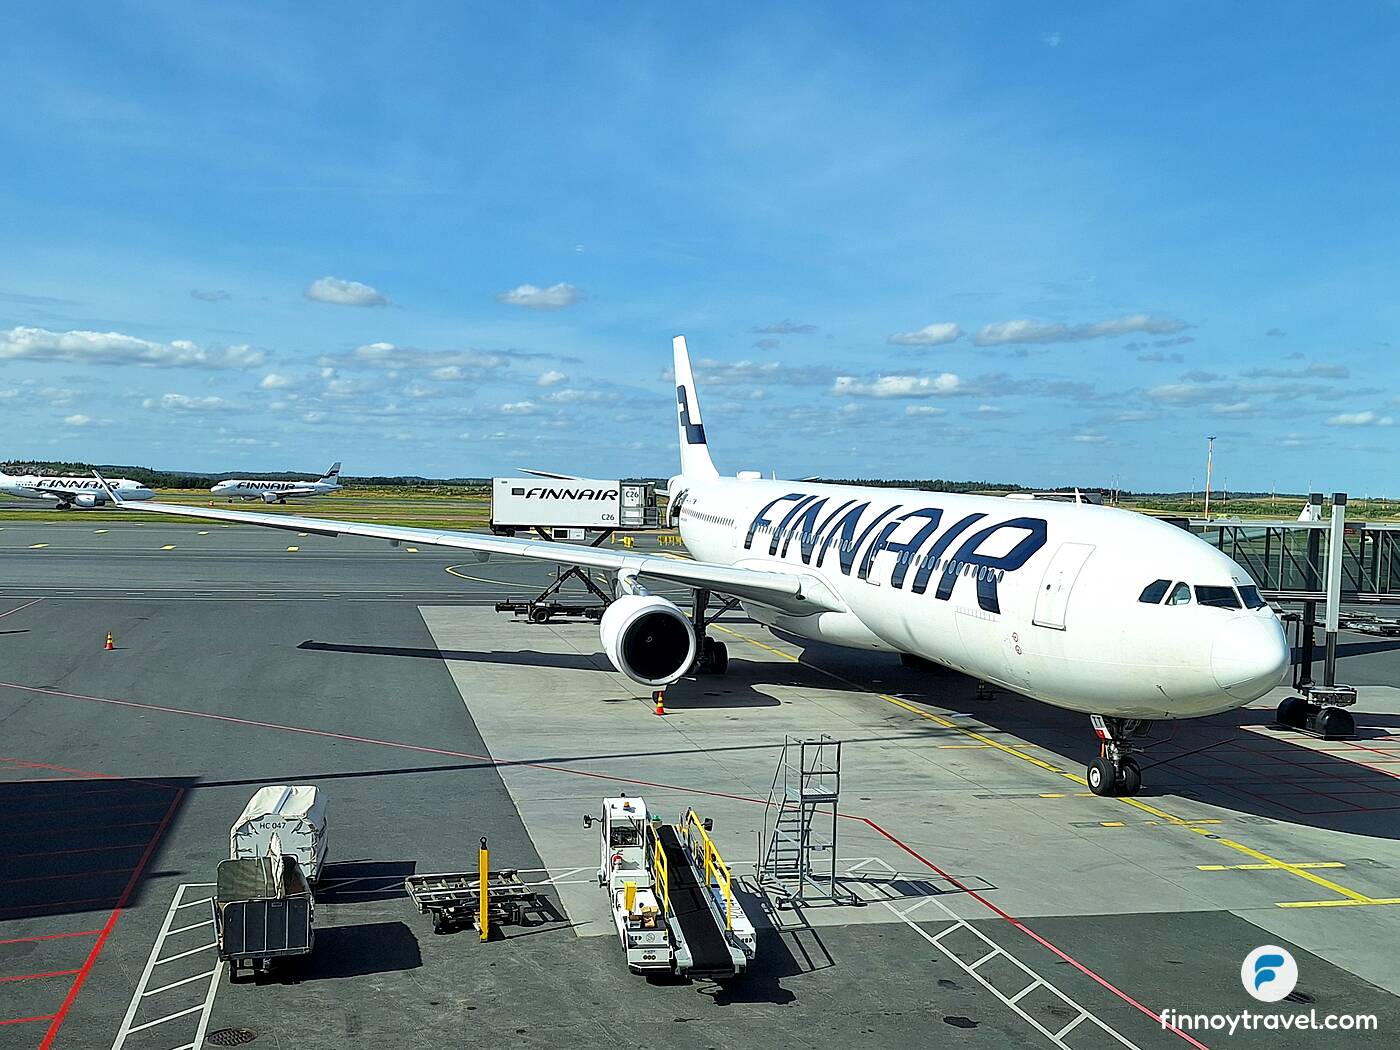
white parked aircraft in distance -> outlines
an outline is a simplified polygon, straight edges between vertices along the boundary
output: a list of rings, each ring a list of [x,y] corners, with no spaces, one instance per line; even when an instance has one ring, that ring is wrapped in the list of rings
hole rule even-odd
[[[618,596],[600,623],[602,645],[613,666],[636,682],[659,688],[695,671],[723,672],[729,659],[724,645],[706,635],[711,596],[734,599],[756,620],[788,635],[933,662],[1047,703],[1090,715],[1101,745],[1086,777],[1093,792],[1134,794],[1142,783],[1133,743],[1154,721],[1204,716],[1242,706],[1277,686],[1290,658],[1282,626],[1245,571],[1215,547],[1177,527],[1138,513],[1094,505],[764,479],[754,470],[722,478],[711,460],[685,340],[677,336],[674,351],[681,472],[669,481],[670,514],[694,560],[489,535],[150,503],[132,508],[332,535],[346,534],[472,550],[482,562],[494,553],[615,572]],[[688,586],[695,595],[691,615],[647,588],[654,583]]]
[[[111,502],[102,484],[94,477],[48,476],[31,474],[9,475],[0,470],[0,493],[16,497],[54,501],[58,510],[89,509]],[[154,499],[155,492],[134,480],[122,478],[106,479],[106,484],[118,492],[122,501],[142,501]]]
[[[282,481],[266,479],[231,479],[219,482],[209,490],[215,495],[228,497],[230,501],[237,499],[284,504],[288,498],[303,498],[332,494],[340,489],[339,478],[341,464],[338,460],[318,481]]]

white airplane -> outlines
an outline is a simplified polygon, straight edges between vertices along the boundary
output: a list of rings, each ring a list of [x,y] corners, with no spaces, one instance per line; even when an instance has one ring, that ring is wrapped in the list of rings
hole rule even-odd
[[[261,500],[268,503],[284,504],[288,498],[303,498],[332,494],[340,489],[338,478],[342,464],[338,460],[320,479],[312,482],[262,479],[231,479],[219,482],[209,490],[213,495],[250,501]]]
[[[725,645],[707,636],[711,596],[736,600],[753,619],[792,636],[934,662],[1037,700],[1090,715],[1101,747],[1086,776],[1093,792],[1134,794],[1142,783],[1132,738],[1145,734],[1152,721],[1208,715],[1244,705],[1277,686],[1290,658],[1284,631],[1247,572],[1220,551],[1180,528],[1134,512],[1093,505],[763,479],[755,470],[722,478],[711,460],[685,340],[674,340],[681,472],[669,481],[670,514],[694,560],[488,535],[150,503],[133,508],[331,535],[348,534],[470,550],[483,562],[494,553],[615,572],[618,596],[600,623],[602,645],[613,666],[638,683],[659,689],[694,671],[722,672],[728,663]],[[659,583],[689,587],[695,595],[691,615],[647,588]]]
[[[96,478],[81,476],[9,475],[0,470],[0,493],[21,498],[56,501],[56,510],[89,509],[108,503],[109,499],[102,484]],[[115,478],[105,482],[119,493],[123,502],[151,500],[155,494],[152,490],[131,479]]]

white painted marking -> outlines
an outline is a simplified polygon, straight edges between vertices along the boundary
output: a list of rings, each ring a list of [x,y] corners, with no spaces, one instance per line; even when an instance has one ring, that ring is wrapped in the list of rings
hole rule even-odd
[[[29,549],[40,549],[45,548],[50,545],[46,543],[38,543],[29,546]]]
[[[1055,1034],[1055,1039],[1061,1039],[1077,1026],[1081,1022],[1086,1018],[1090,1016],[1086,1010]]]
[[[1040,986],[1042,982],[1038,977],[1017,993],[1010,998],[1009,1002],[1014,1004],[1030,992]]]
[[[188,902],[182,902],[179,906],[180,908],[184,908],[212,902],[212,897],[208,897]],[[189,885],[202,885],[200,884],[186,884]]]
[[[213,918],[201,922],[195,923],[169,931],[168,936],[175,936],[184,932],[213,924]]]
[[[212,942],[170,957],[163,958],[158,960],[155,965],[161,965],[181,959],[217,947],[217,942]]]
[[[176,981],[158,988],[148,990],[142,993],[143,998],[157,994],[213,975],[216,971],[212,970]]]
[[[1000,947],[993,947],[995,948],[979,959],[968,968],[971,970],[975,970],[981,965],[1001,953]]]
[[[176,549],[175,545],[165,545],[160,549],[167,551]]]
[[[201,1004],[142,1024],[128,1029],[126,1034],[129,1035],[167,1022],[196,1012],[202,1009],[202,1004]]]

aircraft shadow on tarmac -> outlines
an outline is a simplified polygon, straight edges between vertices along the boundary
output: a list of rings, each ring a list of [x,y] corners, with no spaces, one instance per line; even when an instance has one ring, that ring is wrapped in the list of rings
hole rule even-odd
[[[1396,723],[1393,716],[1352,709],[1359,727],[1354,747],[1333,742],[1326,746],[1345,750],[1355,761],[1298,744],[1273,725],[1272,711],[1244,708],[1213,716],[1156,725],[1140,758],[1144,771],[1143,799],[1173,795],[1235,812],[1248,821],[1268,820],[1389,839],[1400,839],[1400,779],[1360,763],[1380,756],[1366,750],[1366,739],[1389,737],[1383,727]],[[911,703],[971,714],[980,724],[1035,745],[1034,755],[1057,764],[1056,755],[1066,758],[1063,768],[1080,776],[1098,748],[1086,717],[1001,690],[984,699],[977,696],[975,680],[936,665],[912,670],[888,655],[860,653],[785,637],[791,644],[804,646],[802,662],[856,680],[877,683],[879,688]],[[928,722],[923,730],[930,742],[947,742],[958,731]],[[1190,817],[1181,807],[1165,806],[1176,815]]]
[[[298,651],[428,659],[457,662],[590,671],[611,674],[616,673],[603,654],[553,653],[524,650],[503,651],[443,649],[427,647],[368,645],[307,640],[297,646]],[[704,689],[676,688],[666,694],[666,706],[674,708],[776,707],[781,701],[755,688],[759,684],[774,684],[768,681],[746,676],[740,668],[741,660],[731,661],[730,674],[723,678],[697,679]],[[638,702],[637,698],[629,694],[616,697],[606,702]]]
[[[157,871],[163,833],[178,817],[190,782],[181,780],[163,782],[90,776],[7,758],[0,765],[0,893],[0,932],[7,921],[23,922],[86,912],[109,913],[116,907],[132,907],[150,887],[153,875],[179,875]]]

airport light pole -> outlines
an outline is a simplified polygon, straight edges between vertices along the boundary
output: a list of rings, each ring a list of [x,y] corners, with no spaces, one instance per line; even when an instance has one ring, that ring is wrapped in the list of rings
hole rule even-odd
[[[1213,444],[1216,436],[1212,435],[1208,437],[1208,453],[1204,494],[1204,519],[1209,520],[1211,483],[1211,475],[1213,463]]]

